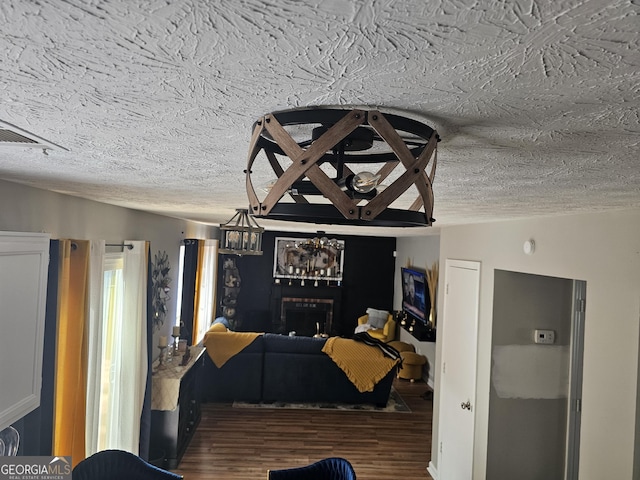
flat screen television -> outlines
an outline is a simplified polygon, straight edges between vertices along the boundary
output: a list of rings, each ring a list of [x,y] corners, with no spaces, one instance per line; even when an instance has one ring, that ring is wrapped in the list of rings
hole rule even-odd
[[[430,300],[428,292],[425,273],[413,269],[402,267],[401,270],[403,299],[402,304],[402,310],[409,316],[421,322],[422,324],[427,325],[428,313],[430,306]]]

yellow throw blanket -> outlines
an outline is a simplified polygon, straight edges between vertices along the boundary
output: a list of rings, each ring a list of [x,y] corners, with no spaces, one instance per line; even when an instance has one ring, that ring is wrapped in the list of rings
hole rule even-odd
[[[328,355],[345,373],[349,379],[361,393],[373,391],[375,386],[399,361],[387,357],[377,348],[354,340],[337,337],[330,337],[326,342],[322,351]]]
[[[240,352],[254,341],[259,336],[263,333],[247,332],[217,331],[210,331],[206,333],[203,343],[207,352],[214,363],[218,368],[222,367],[229,359]]]

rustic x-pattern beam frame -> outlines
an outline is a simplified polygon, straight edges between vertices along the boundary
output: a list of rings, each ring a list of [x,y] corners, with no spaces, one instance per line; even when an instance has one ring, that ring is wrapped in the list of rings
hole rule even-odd
[[[432,225],[433,199],[432,183],[434,179],[437,160],[436,150],[438,138],[437,132],[427,127],[425,131],[432,134],[424,139],[426,145],[416,158],[398,132],[396,126],[379,111],[355,109],[349,110],[306,148],[301,147],[278,120],[277,114],[267,114],[256,122],[252,135],[246,172],[246,186],[251,213],[257,217],[268,217],[285,194],[289,193],[296,204],[312,204],[304,195],[291,192],[292,185],[306,177],[311,181],[322,195],[327,198],[346,220],[361,224],[374,223],[377,218],[414,183],[420,195],[407,210],[417,212],[424,206],[424,225]],[[388,177],[398,165],[402,164],[405,170],[394,182],[363,205],[359,205],[364,199],[350,196],[320,168],[319,162],[325,155],[362,125],[369,125],[389,147],[394,155],[384,157],[384,161],[377,160],[375,154],[364,158],[373,158],[369,163],[384,163],[377,172],[381,177],[381,181]],[[258,154],[263,148],[277,179],[262,202],[258,199],[251,180],[251,170]],[[277,147],[279,153],[284,153],[293,162],[285,171],[273,151],[260,144],[263,137],[269,138]],[[432,158],[431,170],[428,175],[425,170]],[[314,221],[299,217],[299,221]],[[347,166],[343,166],[347,173],[351,173]],[[344,163],[350,163],[348,157]]]

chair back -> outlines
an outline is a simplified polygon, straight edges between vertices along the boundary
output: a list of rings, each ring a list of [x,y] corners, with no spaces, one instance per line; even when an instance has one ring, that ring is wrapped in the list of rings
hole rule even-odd
[[[0,431],[0,456],[16,456],[18,451],[20,438],[19,433],[14,427],[10,426]]]
[[[73,480],[178,480],[183,479],[182,475],[175,474],[152,465],[136,455],[122,450],[105,450],[96,453],[78,463],[73,470],[72,475]]]
[[[356,480],[356,474],[350,462],[343,458],[335,457],[330,457],[318,461],[312,464],[301,467],[277,470],[268,470],[268,480]]]

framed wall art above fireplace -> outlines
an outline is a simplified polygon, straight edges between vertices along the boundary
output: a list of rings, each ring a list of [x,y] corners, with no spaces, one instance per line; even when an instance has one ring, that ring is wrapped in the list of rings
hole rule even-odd
[[[344,256],[344,240],[326,239],[326,237],[310,239],[275,237],[275,244],[273,274],[273,278],[298,279],[321,279],[335,281],[342,281]]]

